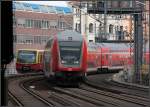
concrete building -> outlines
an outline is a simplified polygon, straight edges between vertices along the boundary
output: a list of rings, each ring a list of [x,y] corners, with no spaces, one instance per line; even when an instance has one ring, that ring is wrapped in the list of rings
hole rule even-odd
[[[144,37],[146,41],[148,40],[150,36],[149,31],[150,22],[148,21],[150,21],[149,17],[150,13],[149,15],[150,11],[150,9],[149,11],[150,7],[148,6],[150,6],[150,5],[149,5],[150,1],[147,1],[145,2],[146,6],[145,4],[145,9],[144,22]]]
[[[53,35],[59,32],[60,31],[67,29],[72,29],[73,22],[72,9],[68,7],[62,7],[52,6],[33,4],[17,2],[13,2],[13,26],[14,44],[14,51],[17,51],[15,50],[23,48],[34,49],[43,49],[48,38]]]
[[[124,40],[128,40],[132,37],[130,37],[132,34],[133,33],[131,23],[132,25],[132,21],[131,16],[126,14],[122,15],[108,15],[107,13],[106,18],[104,14],[88,14],[87,11],[87,2],[77,2],[73,1],[75,2],[68,2],[69,5],[73,7],[73,29],[74,29],[80,32],[80,21],[81,23],[81,34],[86,35],[87,41],[90,42],[95,42],[96,37],[101,37],[103,39],[112,40],[116,40],[120,39]],[[103,24],[106,23],[106,26]],[[81,15],[80,17],[80,13],[81,11]],[[80,20],[81,17],[81,22]]]

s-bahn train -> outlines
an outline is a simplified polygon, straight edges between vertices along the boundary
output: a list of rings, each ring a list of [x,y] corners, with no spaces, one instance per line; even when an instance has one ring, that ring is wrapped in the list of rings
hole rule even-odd
[[[39,71],[43,71],[43,50],[29,49],[20,49],[17,51],[17,55],[16,59],[17,57],[16,64],[16,70],[19,72],[23,72],[21,73],[29,71],[34,71],[38,72]]]
[[[81,80],[85,77],[87,69],[87,45],[85,40],[82,35],[74,31],[68,30],[61,32],[54,36],[51,36],[47,42],[46,46],[45,47],[43,58],[44,60],[43,67],[44,75],[48,78],[55,77],[55,79],[60,80],[67,80],[72,81]]]

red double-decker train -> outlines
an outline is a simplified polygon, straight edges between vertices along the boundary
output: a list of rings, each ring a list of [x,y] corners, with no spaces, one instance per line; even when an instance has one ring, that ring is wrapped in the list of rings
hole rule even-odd
[[[114,70],[119,70],[124,68],[124,66],[131,65],[133,64],[133,50],[134,49],[130,48],[130,44],[124,43],[88,43],[87,45],[85,38],[80,34],[74,31],[67,30],[65,31],[60,33],[56,35],[51,37],[48,41],[45,47],[44,54],[44,63],[43,68],[45,76],[49,78],[54,77],[61,80],[65,79],[70,80],[74,79],[77,80],[81,80],[85,78],[88,71],[89,72],[95,71],[100,72],[108,72]],[[148,52],[143,54],[148,64],[150,62],[147,60],[149,57],[149,50]]]
[[[61,32],[54,36],[51,36],[51,37],[48,41],[45,47],[43,59],[44,60],[43,67],[44,75],[48,78],[54,77],[58,80],[67,80],[72,81],[81,80],[85,77],[87,69],[87,45],[85,40],[82,35],[74,31],[68,30]]]
[[[88,46],[88,57],[87,62],[88,66],[87,71],[92,71],[105,72],[109,72],[113,70],[118,70],[123,69],[125,65],[129,65],[133,64],[133,56],[132,52],[133,54],[133,49],[130,48],[129,44],[121,43],[118,44],[114,43],[89,43]]]

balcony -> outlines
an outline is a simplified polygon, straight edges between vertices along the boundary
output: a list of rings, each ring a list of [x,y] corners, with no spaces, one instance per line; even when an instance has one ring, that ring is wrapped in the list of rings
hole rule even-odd
[[[102,33],[97,34],[95,38],[95,42],[99,42],[112,43],[133,43],[134,41],[133,37],[131,35],[127,35],[124,33],[118,33],[114,34],[101,32]]]

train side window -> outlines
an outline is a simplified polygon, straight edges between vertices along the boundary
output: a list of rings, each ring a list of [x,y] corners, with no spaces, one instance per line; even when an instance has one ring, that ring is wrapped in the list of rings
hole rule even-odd
[[[106,59],[108,59],[108,54],[106,54]]]
[[[48,52],[47,50],[44,54],[44,59],[46,63],[49,63],[49,57],[50,57]]]
[[[51,48],[53,40],[54,39],[52,39],[48,41],[46,47],[47,48]]]
[[[105,56],[106,55],[102,55],[102,59],[104,60]]]

